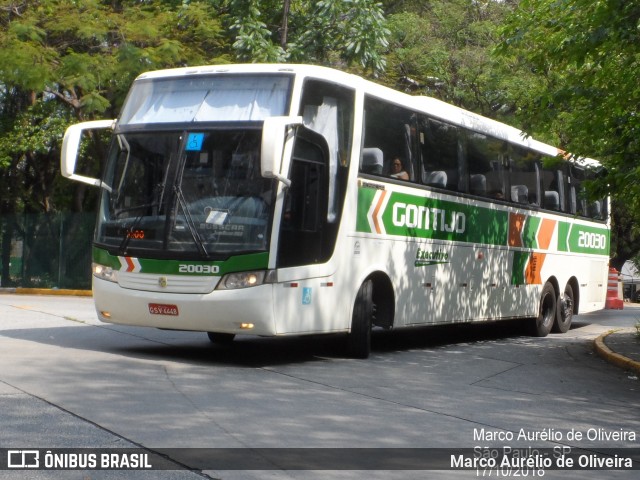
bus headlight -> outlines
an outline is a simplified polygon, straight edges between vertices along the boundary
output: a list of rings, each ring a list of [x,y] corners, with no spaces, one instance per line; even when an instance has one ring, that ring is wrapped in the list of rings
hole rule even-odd
[[[252,271],[233,273],[225,275],[221,280],[217,288],[221,290],[226,290],[246,288],[257,286],[267,283],[274,283],[275,271],[263,271]]]
[[[100,279],[112,282],[117,282],[118,278],[117,273],[118,271],[110,267],[95,263],[92,263],[92,271],[94,276]]]

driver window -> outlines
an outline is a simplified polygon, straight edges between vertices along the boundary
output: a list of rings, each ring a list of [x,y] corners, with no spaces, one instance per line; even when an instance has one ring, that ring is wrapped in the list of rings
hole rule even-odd
[[[290,172],[291,185],[286,191],[283,208],[278,251],[278,267],[288,267],[327,262],[333,251],[335,240],[335,228],[327,221],[328,184],[327,153],[321,144],[304,137],[318,135],[308,131],[304,135],[299,134],[295,144]]]

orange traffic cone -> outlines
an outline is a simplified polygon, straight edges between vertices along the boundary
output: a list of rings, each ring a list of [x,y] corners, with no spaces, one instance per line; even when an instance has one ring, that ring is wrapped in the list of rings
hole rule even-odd
[[[605,309],[623,309],[623,300],[619,298],[618,293],[618,289],[619,273],[615,268],[610,268],[609,271],[607,292],[605,305]]]

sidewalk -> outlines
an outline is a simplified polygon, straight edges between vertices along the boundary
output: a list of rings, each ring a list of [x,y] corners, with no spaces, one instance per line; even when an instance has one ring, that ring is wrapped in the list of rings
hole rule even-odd
[[[54,289],[40,288],[9,287],[11,288],[0,288],[0,294],[10,294],[33,295],[48,295],[71,296],[83,296],[88,297],[92,296],[92,290],[61,289],[53,288]]]
[[[613,331],[607,332],[599,336],[594,342],[594,347],[597,353],[607,361],[629,371],[640,374],[640,339],[635,328],[631,327]]]

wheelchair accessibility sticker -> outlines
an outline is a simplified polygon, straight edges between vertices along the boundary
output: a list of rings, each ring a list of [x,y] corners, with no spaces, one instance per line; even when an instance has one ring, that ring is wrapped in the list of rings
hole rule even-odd
[[[305,305],[310,305],[312,302],[312,288],[306,287],[304,287],[302,293],[302,304]]]

